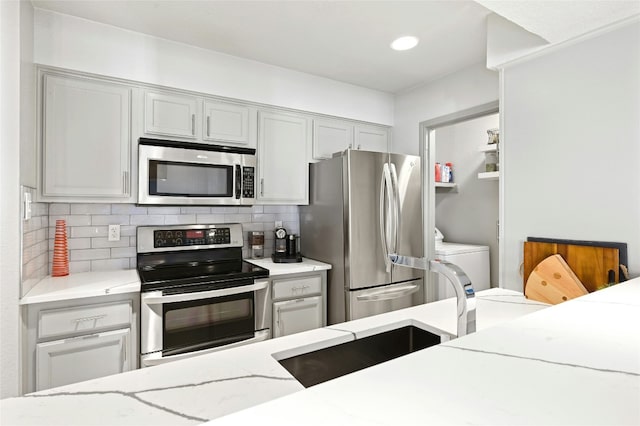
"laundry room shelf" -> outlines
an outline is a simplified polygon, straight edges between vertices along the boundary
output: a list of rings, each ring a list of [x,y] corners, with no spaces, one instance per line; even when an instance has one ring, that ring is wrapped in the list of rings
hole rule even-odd
[[[478,179],[489,180],[498,180],[500,175],[500,171],[497,171],[493,172],[482,172],[478,173]]]
[[[498,148],[498,144],[485,144],[480,146],[479,145],[478,150],[480,152],[497,152]]]
[[[458,187],[457,183],[445,182],[435,182],[435,185],[436,191],[449,192],[456,192],[458,191]]]

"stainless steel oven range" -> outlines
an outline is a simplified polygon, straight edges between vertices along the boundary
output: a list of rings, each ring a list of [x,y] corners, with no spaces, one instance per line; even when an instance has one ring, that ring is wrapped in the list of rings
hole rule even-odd
[[[243,234],[241,224],[209,224],[211,225],[143,226],[137,228],[137,267],[141,282],[141,366],[146,367],[170,361],[268,339],[270,335],[271,312],[269,308],[270,298],[268,280],[269,271],[242,260]]]

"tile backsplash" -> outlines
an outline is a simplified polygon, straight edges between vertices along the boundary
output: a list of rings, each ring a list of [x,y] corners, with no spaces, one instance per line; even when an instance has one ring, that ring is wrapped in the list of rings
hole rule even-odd
[[[298,206],[204,207],[147,207],[130,204],[88,204],[50,203],[48,207],[48,242],[49,264],[52,258],[56,219],[66,219],[70,262],[70,273],[93,271],[128,269],[136,267],[136,227],[144,225],[210,224],[229,223],[242,223],[244,238],[243,256],[248,259],[247,231],[265,231],[265,244],[264,257],[271,256],[273,249],[273,231],[276,221],[281,221],[289,233],[299,233]],[[107,241],[108,227],[111,223],[121,225],[121,237],[119,241]]]
[[[49,246],[47,241],[49,233],[48,229],[49,223],[48,203],[39,203],[33,202],[31,205],[31,219],[22,221],[22,268],[21,281],[22,287],[21,291],[22,295],[26,294],[39,280],[45,277],[49,273],[48,254]],[[32,201],[36,197],[35,189],[26,187],[22,187],[21,194],[30,193]],[[24,211],[20,212],[24,215]]]

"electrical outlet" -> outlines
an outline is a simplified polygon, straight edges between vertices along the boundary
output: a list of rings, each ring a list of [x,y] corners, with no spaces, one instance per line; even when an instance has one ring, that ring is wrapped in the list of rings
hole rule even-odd
[[[282,221],[275,221],[275,227],[278,228],[282,227]]]
[[[109,225],[108,228],[108,241],[120,241],[120,225],[115,224],[117,225]]]

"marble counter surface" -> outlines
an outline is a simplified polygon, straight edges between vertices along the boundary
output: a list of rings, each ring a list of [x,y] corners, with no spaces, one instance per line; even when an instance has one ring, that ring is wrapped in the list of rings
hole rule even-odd
[[[357,336],[371,334],[377,330],[395,328],[407,324],[413,324],[439,334],[454,334],[456,329],[455,299],[438,302],[335,325],[197,357],[39,392],[18,398],[0,400],[0,425],[83,425],[98,424],[121,425],[183,425],[200,424],[216,418],[283,397],[292,397],[313,394],[315,388],[306,389],[298,382],[274,359],[273,354],[301,353],[353,340]],[[477,310],[477,328],[481,330],[544,309],[547,305],[527,300],[520,294],[506,290],[492,289],[478,293]],[[399,367],[397,380],[404,380],[410,389],[414,375],[405,376],[404,367]],[[250,417],[258,414],[249,411],[241,415]],[[229,417],[225,422],[235,422],[234,417]],[[313,410],[306,413],[305,417],[317,412]],[[365,370],[351,375],[363,374]]]
[[[244,425],[258,422],[262,425],[424,425],[428,424],[447,425],[477,424],[484,425],[639,425],[640,419],[640,277],[633,280],[496,326],[485,330],[312,387],[277,400],[212,421],[211,425]]]
[[[56,301],[125,293],[136,293],[140,291],[140,280],[136,269],[111,271],[75,273],[64,277],[47,277],[38,282],[20,301],[21,305]]]
[[[331,269],[332,265],[304,257],[302,262],[286,263],[275,263],[269,258],[264,258],[262,259],[245,259],[246,261],[261,267],[268,269],[270,273],[270,277],[289,274],[304,273]]]

